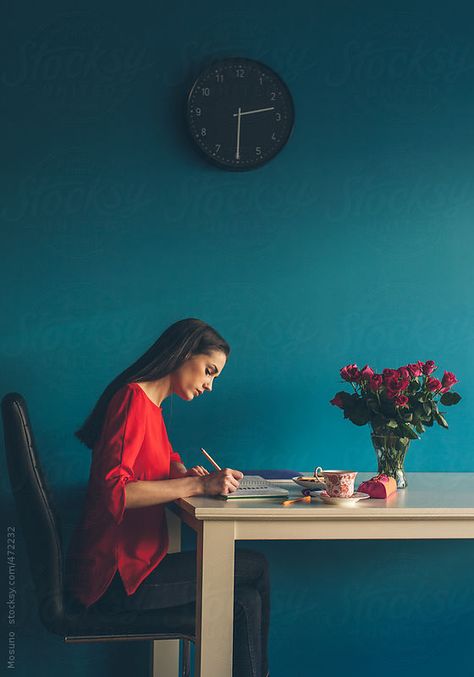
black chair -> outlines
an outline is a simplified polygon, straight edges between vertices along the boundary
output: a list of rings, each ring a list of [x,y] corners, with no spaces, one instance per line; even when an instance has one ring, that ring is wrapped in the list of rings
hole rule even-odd
[[[158,610],[108,614],[93,607],[87,609],[70,597],[64,588],[62,546],[59,520],[50,491],[46,484],[37,454],[25,400],[18,393],[9,393],[2,399],[2,407],[7,463],[12,490],[27,549],[30,568],[36,591],[40,619],[48,631],[63,637],[66,643],[183,639],[182,664],[182,676],[187,677],[190,673],[190,641],[194,641],[195,627],[195,604],[190,604]]]

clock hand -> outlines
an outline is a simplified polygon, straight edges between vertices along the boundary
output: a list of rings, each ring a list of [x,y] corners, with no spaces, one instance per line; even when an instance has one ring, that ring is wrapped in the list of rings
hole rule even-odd
[[[240,135],[241,113],[241,109],[240,106],[238,109],[238,113],[233,115],[238,117],[237,118],[237,136],[236,155],[236,159],[239,160],[240,158]]]
[[[234,115],[234,117],[239,115],[241,116],[246,115],[263,112],[267,111],[274,110],[274,107],[267,107],[269,108],[265,108],[248,111],[242,112],[240,112],[242,110],[239,108],[239,113],[232,114]]]
[[[241,117],[244,115],[246,115],[263,112],[274,110],[274,107],[271,107],[242,112],[239,106],[238,112],[233,114],[234,117],[237,117],[237,131],[236,154],[235,156],[238,161],[240,158],[240,139]]]

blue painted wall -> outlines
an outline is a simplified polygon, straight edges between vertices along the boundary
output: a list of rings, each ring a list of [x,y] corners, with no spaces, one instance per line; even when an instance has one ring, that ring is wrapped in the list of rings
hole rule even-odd
[[[451,430],[432,429],[410,447],[407,471],[474,471],[472,403],[474,311],[471,296],[474,197],[473,182],[474,56],[471,3],[343,1],[275,3],[244,0],[237,6],[206,0],[200,3],[122,2],[18,2],[5,7],[0,28],[0,65],[2,278],[1,393],[15,389],[27,396],[45,469],[62,507],[66,541],[76,519],[89,469],[89,453],[71,437],[107,382],[147,348],[170,322],[194,315],[214,324],[232,345],[232,356],[212,395],[192,403],[164,403],[170,438],[191,465],[199,460],[198,447],[210,448],[225,465],[311,468],[318,464],[375,470],[368,429],[353,427],[327,402],[339,388],[338,368],[351,361],[379,368],[429,358],[458,375],[463,402],[447,413]],[[308,662],[337,677],[346,674],[341,661],[347,656],[359,675],[384,661],[384,675],[417,675],[423,668],[438,676],[454,664],[459,670],[470,657],[469,640],[473,630],[472,543],[461,542],[261,544],[271,561],[274,588],[271,637],[272,677],[307,674],[308,663],[296,657],[319,655]],[[210,59],[231,55],[260,59],[281,74],[295,98],[296,125],[288,146],[270,163],[257,171],[233,174],[212,167],[190,146],[182,110],[193,79]],[[38,625],[23,542],[17,537],[17,669],[19,674],[118,675],[146,668],[146,645],[65,647]],[[4,472],[1,479],[5,523],[17,524]],[[342,604],[342,615],[327,610],[330,593]]]

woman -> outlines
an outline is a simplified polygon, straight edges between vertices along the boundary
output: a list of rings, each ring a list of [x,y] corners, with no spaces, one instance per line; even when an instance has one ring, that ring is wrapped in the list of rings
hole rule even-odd
[[[185,319],[172,324],[145,354],[112,381],[105,390],[76,436],[93,451],[87,495],[81,521],[72,537],[66,564],[67,584],[70,594],[87,608],[94,606],[111,611],[156,609],[185,604],[196,600],[196,564],[194,552],[167,554],[168,538],[164,508],[166,503],[182,497],[227,494],[236,490],[243,474],[233,468],[209,473],[200,465],[187,470],[178,453],[173,450],[168,439],[161,406],[164,399],[175,393],[187,402],[212,389],[213,382],[222,372],[230,352],[229,344],[211,327],[198,319]],[[267,648],[269,617],[269,595],[268,568],[264,557],[255,551],[236,550],[233,677],[264,677],[268,675]]]

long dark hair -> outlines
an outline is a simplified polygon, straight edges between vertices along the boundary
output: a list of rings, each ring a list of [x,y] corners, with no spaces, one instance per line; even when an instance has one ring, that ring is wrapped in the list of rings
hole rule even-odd
[[[75,432],[76,437],[88,447],[92,449],[98,440],[102,429],[109,402],[117,391],[127,383],[149,381],[161,378],[176,370],[188,359],[197,354],[209,354],[213,351],[222,351],[227,357],[230,352],[230,346],[212,327],[199,319],[189,318],[176,322],[166,329],[149,349],[131,365],[116,377],[105,389],[80,429]]]

